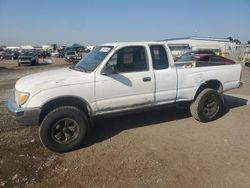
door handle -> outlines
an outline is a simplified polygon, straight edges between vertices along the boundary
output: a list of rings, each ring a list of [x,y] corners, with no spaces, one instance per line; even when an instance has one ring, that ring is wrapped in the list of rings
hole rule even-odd
[[[151,81],[151,77],[144,77],[143,80],[143,82],[146,82]]]

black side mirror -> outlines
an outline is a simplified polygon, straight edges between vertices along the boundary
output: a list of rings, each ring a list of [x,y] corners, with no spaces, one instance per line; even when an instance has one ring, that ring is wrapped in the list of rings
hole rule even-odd
[[[108,75],[117,73],[116,68],[116,66],[115,65],[111,65],[107,64],[103,70],[102,73],[102,75]]]

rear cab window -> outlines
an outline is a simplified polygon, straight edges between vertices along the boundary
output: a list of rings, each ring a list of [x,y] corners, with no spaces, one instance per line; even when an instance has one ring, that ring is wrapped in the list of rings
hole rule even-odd
[[[165,47],[162,45],[151,45],[150,48],[151,56],[152,58],[153,68],[157,70],[163,69],[167,69],[169,67],[169,63],[168,58]]]

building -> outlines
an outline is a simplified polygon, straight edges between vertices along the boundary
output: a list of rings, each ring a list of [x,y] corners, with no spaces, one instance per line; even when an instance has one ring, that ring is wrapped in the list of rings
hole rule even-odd
[[[42,45],[42,49],[45,50],[53,50],[53,46],[51,45]]]
[[[235,47],[235,43],[229,41],[231,40],[224,38],[200,37],[183,37],[185,38],[181,38],[167,39],[166,40],[171,50],[172,50],[173,56],[179,56],[186,52],[187,50],[191,50],[194,51],[202,49],[211,50],[217,53],[220,51],[227,53]]]
[[[35,48],[33,46],[29,45],[23,45],[19,48],[22,50],[33,50]]]
[[[11,50],[19,50],[21,48],[18,46],[6,46],[6,48],[4,49]]]

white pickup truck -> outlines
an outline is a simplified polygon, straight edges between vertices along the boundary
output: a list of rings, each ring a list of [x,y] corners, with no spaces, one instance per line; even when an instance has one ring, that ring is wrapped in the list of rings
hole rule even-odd
[[[77,147],[85,140],[91,126],[92,119],[97,116],[118,114],[182,103],[189,104],[191,113],[194,118],[202,122],[206,122],[214,120],[219,117],[223,106],[223,92],[232,89],[237,88],[241,86],[241,65],[237,64],[231,65],[202,67],[184,66],[176,67],[170,51],[165,42],[130,42],[128,43],[113,43],[101,45],[96,47],[84,58],[77,64],[72,67],[38,73],[26,76],[18,80],[15,86],[15,95],[11,96],[8,101],[8,109],[20,124],[29,125],[40,125],[39,133],[42,143],[51,150],[58,152],[64,152],[72,150]]]

